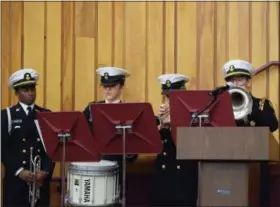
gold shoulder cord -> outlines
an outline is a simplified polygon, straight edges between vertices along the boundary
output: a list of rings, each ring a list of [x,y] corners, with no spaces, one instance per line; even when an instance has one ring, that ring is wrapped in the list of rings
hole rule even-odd
[[[264,107],[264,104],[266,99],[264,98],[260,100],[259,105],[259,110],[262,111],[263,111]]]

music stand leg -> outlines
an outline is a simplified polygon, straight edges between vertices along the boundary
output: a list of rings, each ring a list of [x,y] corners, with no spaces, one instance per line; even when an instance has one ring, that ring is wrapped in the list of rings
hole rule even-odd
[[[62,151],[61,168],[61,180],[62,178],[61,183],[61,202],[60,206],[63,207],[64,207],[65,201],[65,164],[66,148],[66,141],[64,138],[62,142],[63,144]]]
[[[125,207],[126,205],[126,130],[127,129],[123,128],[123,154],[122,159],[123,157],[122,161],[123,163],[122,176],[123,180],[122,178],[122,207]]]
[[[198,181],[197,185],[198,185],[197,191],[198,189],[197,198],[197,206],[200,206],[200,197],[201,187],[200,189],[201,183],[199,178],[202,176],[200,176],[202,168],[201,162],[198,162]],[[202,121],[203,123],[203,121],[201,117],[199,117],[199,127],[202,127],[203,125]]]

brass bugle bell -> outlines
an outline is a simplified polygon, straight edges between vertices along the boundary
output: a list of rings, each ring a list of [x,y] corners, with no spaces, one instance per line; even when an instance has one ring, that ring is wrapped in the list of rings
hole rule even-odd
[[[242,88],[238,87],[232,87],[232,88],[228,90],[229,94],[231,95],[233,112],[235,120],[241,120],[245,118],[250,114],[252,113],[253,104],[253,100],[251,94],[246,90]]]

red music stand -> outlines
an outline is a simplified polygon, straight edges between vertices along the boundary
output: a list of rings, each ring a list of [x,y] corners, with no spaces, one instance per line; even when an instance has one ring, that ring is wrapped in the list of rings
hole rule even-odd
[[[118,104],[91,104],[91,111],[93,119],[93,137],[98,140],[99,152],[102,154],[123,154],[123,165],[122,206],[125,206],[126,198],[125,194],[126,172],[126,154],[160,153],[162,149],[160,134],[157,127],[156,121],[152,107],[150,103],[122,103]]]
[[[100,156],[97,152],[97,144],[96,140],[92,137],[88,127],[88,125],[83,114],[80,112],[38,112],[37,116],[39,124],[43,143],[50,158],[54,161],[61,161],[61,175],[62,183],[61,202],[61,206],[64,206],[65,188],[64,190],[65,182],[65,162],[70,162],[74,161],[79,162],[89,162],[100,161]]]
[[[170,102],[170,110],[171,128],[175,129],[178,127],[186,126],[190,126],[190,122],[196,115],[201,110],[209,103],[211,102],[212,98],[209,94],[210,91],[189,91],[175,90],[169,92]],[[224,92],[224,93],[220,95],[206,111],[199,115],[193,123],[197,126],[211,126],[215,127],[220,126],[236,126],[236,124],[233,113],[231,97],[228,92]],[[172,130],[172,138],[176,144],[176,131],[178,130]]]

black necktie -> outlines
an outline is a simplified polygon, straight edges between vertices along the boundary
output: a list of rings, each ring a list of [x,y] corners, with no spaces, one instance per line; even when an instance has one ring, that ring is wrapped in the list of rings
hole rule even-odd
[[[32,110],[32,109],[29,105],[27,108],[28,112],[28,116],[31,116]]]

